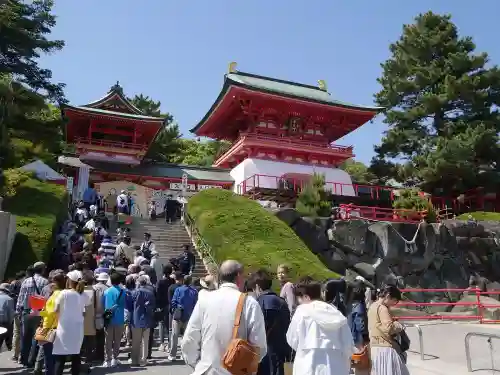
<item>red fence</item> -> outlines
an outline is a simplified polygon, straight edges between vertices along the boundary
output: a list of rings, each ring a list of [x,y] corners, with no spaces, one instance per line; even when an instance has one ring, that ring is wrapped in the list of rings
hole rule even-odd
[[[438,314],[414,316],[398,316],[397,320],[436,320],[479,321],[479,323],[500,323],[500,319],[489,319],[485,318],[485,309],[490,308],[497,308],[500,316],[500,302],[493,304],[483,304],[480,298],[482,296],[489,296],[500,295],[500,290],[483,292],[478,289],[415,289],[401,289],[402,293],[416,292],[431,293],[455,293],[462,294],[466,292],[470,295],[474,296],[476,300],[469,302],[412,302],[402,301],[398,303],[397,307],[404,307],[447,306],[467,306],[475,308],[477,313],[473,315],[458,314],[454,315],[450,313],[447,313],[443,315]]]
[[[260,174],[255,174],[246,179],[238,185],[237,190],[238,194],[244,195],[255,191],[255,189],[276,189],[289,190],[298,193],[308,183],[307,179],[281,176],[275,176]],[[383,186],[355,184],[336,182],[325,182],[325,189],[334,195],[355,196],[369,196],[373,199],[384,199],[393,200],[393,194],[394,188]]]
[[[358,206],[350,204],[340,204],[340,212],[341,218],[345,220],[354,219],[365,219],[379,221],[406,222],[417,223],[421,221],[426,217],[427,211],[418,211],[406,209],[397,209],[362,206]]]
[[[84,138],[76,138],[76,142],[79,143],[98,146],[129,149],[140,150],[146,150],[147,146],[141,144],[137,144],[124,142],[105,140],[94,139]]]

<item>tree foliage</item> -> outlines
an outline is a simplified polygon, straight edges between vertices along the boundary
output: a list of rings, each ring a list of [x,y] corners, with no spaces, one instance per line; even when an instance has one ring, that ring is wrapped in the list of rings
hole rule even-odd
[[[360,184],[371,184],[376,180],[376,176],[370,171],[366,165],[361,162],[357,161],[353,159],[348,159],[340,165],[340,168],[349,174],[353,182]]]
[[[212,166],[215,160],[230,148],[230,143],[226,141],[211,140],[201,141],[190,139],[181,139],[181,147],[179,155],[174,159],[177,163],[189,165],[194,165],[206,167]]]
[[[16,81],[29,87],[33,90],[53,101],[64,101],[63,85],[59,83],[55,84],[51,82],[52,72],[48,69],[41,68],[38,63],[38,58],[43,54],[55,52],[63,48],[64,42],[60,40],[49,40],[48,36],[56,22],[55,17],[52,13],[53,0],[34,0],[29,2],[21,0],[4,0],[0,6],[0,73],[15,77]]]
[[[436,222],[437,215],[434,208],[431,203],[427,197],[421,195],[417,189],[402,189],[398,191],[399,195],[393,202],[393,208],[403,210],[411,210],[417,212],[427,211],[426,221],[430,222]],[[403,211],[399,212],[399,216],[409,216],[413,215],[410,212],[406,213]]]
[[[448,15],[439,15],[430,12],[417,16],[414,24],[404,26],[402,35],[396,43],[390,45],[391,57],[382,64],[383,72],[378,81],[383,87],[375,96],[377,104],[386,108],[385,121],[389,127],[380,145],[375,147],[376,155],[370,168],[379,178],[393,178],[408,185],[417,185],[429,192],[451,193],[490,183],[496,184],[499,170],[498,134],[500,130],[499,113],[497,107],[500,101],[500,70],[495,66],[489,66],[487,53],[475,53],[475,45],[470,37],[460,37],[456,26]],[[395,163],[394,159],[403,160],[402,164]]]
[[[314,173],[310,181],[307,182],[298,196],[296,204],[296,208],[299,213],[304,216],[316,217],[319,216],[328,216],[331,210],[331,206],[328,200],[327,192],[324,189],[325,183],[325,179],[324,175]]]

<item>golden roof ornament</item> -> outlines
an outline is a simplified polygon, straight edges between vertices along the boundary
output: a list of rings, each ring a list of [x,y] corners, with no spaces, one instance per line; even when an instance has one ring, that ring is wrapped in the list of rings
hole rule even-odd
[[[321,90],[326,91],[327,91],[327,85],[325,80],[318,80],[318,85]]]
[[[236,72],[237,64],[236,62],[231,62],[230,64],[229,62],[228,73],[234,73]]]

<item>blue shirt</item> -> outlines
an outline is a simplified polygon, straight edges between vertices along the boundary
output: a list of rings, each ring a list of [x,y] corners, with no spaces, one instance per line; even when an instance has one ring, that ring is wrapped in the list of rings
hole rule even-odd
[[[126,298],[126,294],[124,289],[120,286],[113,286],[104,291],[104,309],[113,309],[114,312],[109,325],[123,325],[125,321],[124,313]],[[123,291],[119,299],[118,298],[122,289]]]
[[[89,203],[95,203],[97,200],[97,192],[92,188],[87,188],[84,192],[83,197],[83,201]]]
[[[132,291],[130,298],[130,305],[129,305],[131,313],[131,326],[135,328],[150,328],[154,327],[154,323],[155,299],[154,293],[149,289],[144,287],[140,287]]]
[[[178,308],[182,308],[182,315],[181,322],[188,322],[191,315],[197,302],[198,298],[198,294],[197,290],[190,286],[182,285],[175,290],[174,295],[172,299],[171,306],[171,311],[174,312]]]

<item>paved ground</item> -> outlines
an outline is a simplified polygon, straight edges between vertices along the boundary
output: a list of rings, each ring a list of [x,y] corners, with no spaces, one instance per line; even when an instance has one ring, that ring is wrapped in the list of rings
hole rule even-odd
[[[417,329],[408,327],[408,333],[412,341],[408,361],[411,375],[464,375],[469,374],[467,370],[464,340],[467,333],[476,332],[500,335],[500,325],[458,324],[437,324],[421,323],[425,358],[421,361]],[[500,339],[492,339],[492,353],[486,338],[471,338],[471,362],[474,375],[483,375],[500,374]],[[112,369],[95,369],[91,374],[102,375],[112,373],[117,375],[136,372],[151,375],[189,375],[192,371],[181,362],[166,363],[166,353],[155,351],[151,363],[146,367],[135,368],[125,365]],[[27,374],[19,366],[11,361],[9,352],[0,353],[0,374]],[[122,354],[121,360],[126,363],[126,354]],[[493,367],[497,371],[492,371],[492,358],[493,360]]]
[[[407,356],[411,375],[461,375],[470,374],[467,370],[465,347],[464,341],[467,333],[472,332],[495,334],[500,337],[500,325],[458,324],[445,324],[421,323],[425,359],[421,361],[418,336],[416,328],[409,327],[407,331],[412,341],[411,346],[411,351]],[[493,374],[500,374],[500,339],[493,339],[491,343],[493,351],[492,352],[486,338],[474,337],[470,340],[471,364],[474,375]],[[496,368],[496,372],[491,370]]]

